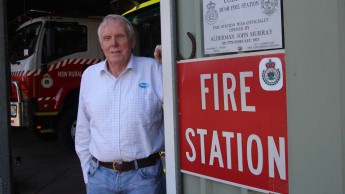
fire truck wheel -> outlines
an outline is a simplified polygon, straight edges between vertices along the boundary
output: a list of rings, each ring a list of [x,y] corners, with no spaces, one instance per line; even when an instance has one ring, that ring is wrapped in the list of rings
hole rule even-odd
[[[75,151],[75,147],[74,140],[76,127],[77,113],[77,108],[73,108],[68,110],[67,110],[61,117],[59,121],[57,131],[59,140],[62,145],[68,149],[74,152]]]

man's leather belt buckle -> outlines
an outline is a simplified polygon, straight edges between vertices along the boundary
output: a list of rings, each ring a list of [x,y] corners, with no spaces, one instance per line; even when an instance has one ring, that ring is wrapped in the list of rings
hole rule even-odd
[[[112,162],[102,162],[97,159],[94,157],[92,157],[92,161],[93,160],[99,164],[101,166],[114,170],[114,171],[119,173],[132,170],[146,167],[150,166],[155,165],[157,161],[160,157],[159,153],[153,153],[155,154],[151,154],[149,157],[132,161],[131,162],[117,161],[119,160]]]
[[[118,173],[121,172],[123,172],[124,171],[121,165],[118,165],[123,162],[121,161],[114,161],[113,164],[113,170]]]

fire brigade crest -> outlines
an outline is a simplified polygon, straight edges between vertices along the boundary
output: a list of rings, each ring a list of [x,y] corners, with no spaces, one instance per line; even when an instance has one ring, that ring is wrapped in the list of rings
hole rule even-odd
[[[281,76],[280,70],[275,68],[275,62],[273,62],[270,58],[269,62],[266,63],[266,70],[263,70],[262,73],[262,78],[264,82],[268,85],[276,85],[279,81]]]
[[[207,10],[205,16],[205,20],[207,24],[211,25],[215,23],[216,21],[217,23],[218,17],[218,13],[216,9],[215,8],[216,4],[211,1],[209,2],[211,3],[207,4]]]
[[[263,13],[264,13],[269,16],[276,12],[277,10],[278,4],[278,0],[261,0],[261,8],[263,9]]]
[[[263,89],[267,91],[276,91],[281,89],[283,85],[283,74],[282,63],[280,59],[276,57],[271,57],[273,58],[263,58],[260,63],[259,66],[259,70],[260,84]]]
[[[53,80],[47,72],[46,74],[44,74],[42,79],[41,82],[42,87],[47,88],[48,88],[52,87],[53,83]]]

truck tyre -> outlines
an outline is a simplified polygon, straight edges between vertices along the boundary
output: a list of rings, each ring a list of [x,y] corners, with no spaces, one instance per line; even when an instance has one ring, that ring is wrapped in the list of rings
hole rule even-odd
[[[69,150],[73,152],[75,152],[75,143],[74,143],[76,127],[77,115],[77,107],[70,109],[65,111],[61,117],[58,123],[57,131],[59,140],[62,145]]]

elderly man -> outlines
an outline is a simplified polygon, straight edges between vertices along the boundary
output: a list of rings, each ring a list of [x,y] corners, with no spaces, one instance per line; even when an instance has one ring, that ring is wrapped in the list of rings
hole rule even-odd
[[[107,60],[91,66],[83,73],[80,92],[76,136],[75,141],[77,153],[80,159],[88,194],[124,193],[129,194],[156,194],[165,193],[165,178],[159,153],[164,149],[163,116],[162,66],[153,59],[133,56],[131,51],[135,44],[135,32],[130,22],[122,16],[116,15],[108,15],[103,20],[98,29],[98,33],[100,44]]]

